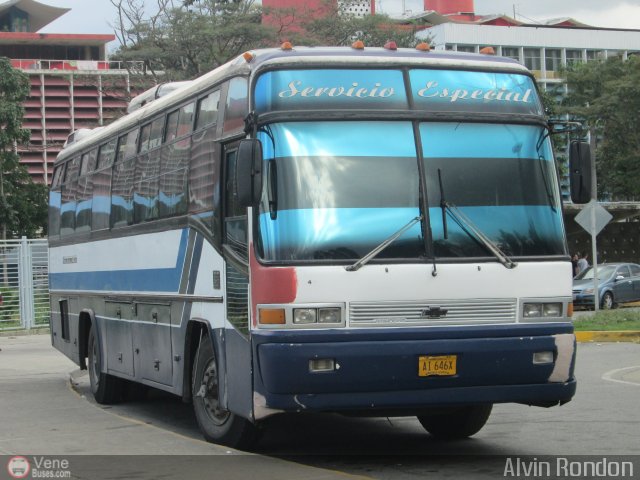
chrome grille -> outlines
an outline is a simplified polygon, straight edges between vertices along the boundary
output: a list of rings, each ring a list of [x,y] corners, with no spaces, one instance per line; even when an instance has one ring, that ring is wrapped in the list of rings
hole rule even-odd
[[[395,302],[351,302],[349,306],[349,324],[355,327],[398,326],[457,325],[495,323],[512,323],[517,321],[517,299],[471,299],[469,300],[442,300]]]

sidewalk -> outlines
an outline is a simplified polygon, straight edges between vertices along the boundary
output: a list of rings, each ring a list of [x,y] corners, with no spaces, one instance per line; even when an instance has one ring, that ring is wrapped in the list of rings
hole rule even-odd
[[[5,467],[11,454],[26,456],[33,466],[36,456],[67,458],[71,465],[72,474],[84,478],[204,478],[208,476],[230,480],[242,480],[258,476],[263,480],[345,480],[345,474],[301,465],[271,457],[249,454],[198,440],[151,425],[111,414],[107,409],[99,408],[82,398],[70,388],[69,373],[78,368],[62,354],[51,347],[49,335],[0,336],[0,383],[2,390],[0,402],[0,479],[8,478]]]

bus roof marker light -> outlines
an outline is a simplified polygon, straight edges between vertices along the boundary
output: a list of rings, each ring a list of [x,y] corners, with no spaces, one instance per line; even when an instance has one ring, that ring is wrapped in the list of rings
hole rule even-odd
[[[431,50],[431,46],[427,43],[426,42],[422,42],[415,46],[415,48],[419,51],[428,52]]]
[[[481,54],[490,55],[495,55],[496,53],[493,47],[489,46],[485,47],[479,50],[480,55]]]
[[[364,50],[365,46],[363,42],[360,40],[356,40],[358,41],[353,42],[351,46],[353,49],[360,50]]]
[[[252,53],[247,51],[248,52],[243,53],[243,55],[242,55],[244,59],[247,63],[250,63],[255,57]]]
[[[293,46],[292,45],[289,41],[286,41],[281,44],[281,50],[285,51],[289,51],[293,50]]]
[[[393,51],[397,50],[397,43],[394,41],[387,41],[384,46],[385,49],[389,50],[393,50]]]

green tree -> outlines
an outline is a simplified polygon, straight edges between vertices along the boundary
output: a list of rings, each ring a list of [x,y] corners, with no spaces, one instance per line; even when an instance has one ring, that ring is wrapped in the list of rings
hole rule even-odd
[[[22,127],[24,112],[23,104],[29,93],[29,81],[26,75],[13,67],[7,58],[0,57],[0,238],[5,239],[24,235],[32,238],[46,226],[47,206],[47,186],[34,184],[25,166],[20,164],[16,148],[16,144],[28,142],[30,132]]]
[[[119,13],[115,27],[121,46],[114,56],[115,59],[144,61],[148,71],[154,73],[163,72],[162,81],[169,79],[192,79],[223,64],[247,50],[272,45],[274,37],[274,30],[261,24],[261,8],[251,0],[230,1],[204,0],[189,2],[177,6],[170,0],[158,0],[158,10],[150,14],[146,11],[143,0],[110,0]]]
[[[634,55],[627,60],[618,57],[576,65],[564,72],[569,92],[563,104],[563,111],[579,119],[584,120],[596,135],[597,140],[596,159],[599,197],[617,200],[631,200],[640,198],[640,117],[640,58]]]

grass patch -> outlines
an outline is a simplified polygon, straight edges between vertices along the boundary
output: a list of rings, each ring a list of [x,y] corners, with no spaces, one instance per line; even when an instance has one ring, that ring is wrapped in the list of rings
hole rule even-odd
[[[581,316],[574,319],[574,327],[576,331],[617,331],[640,330],[640,311],[634,310],[623,310],[616,310],[600,311],[592,315]]]

